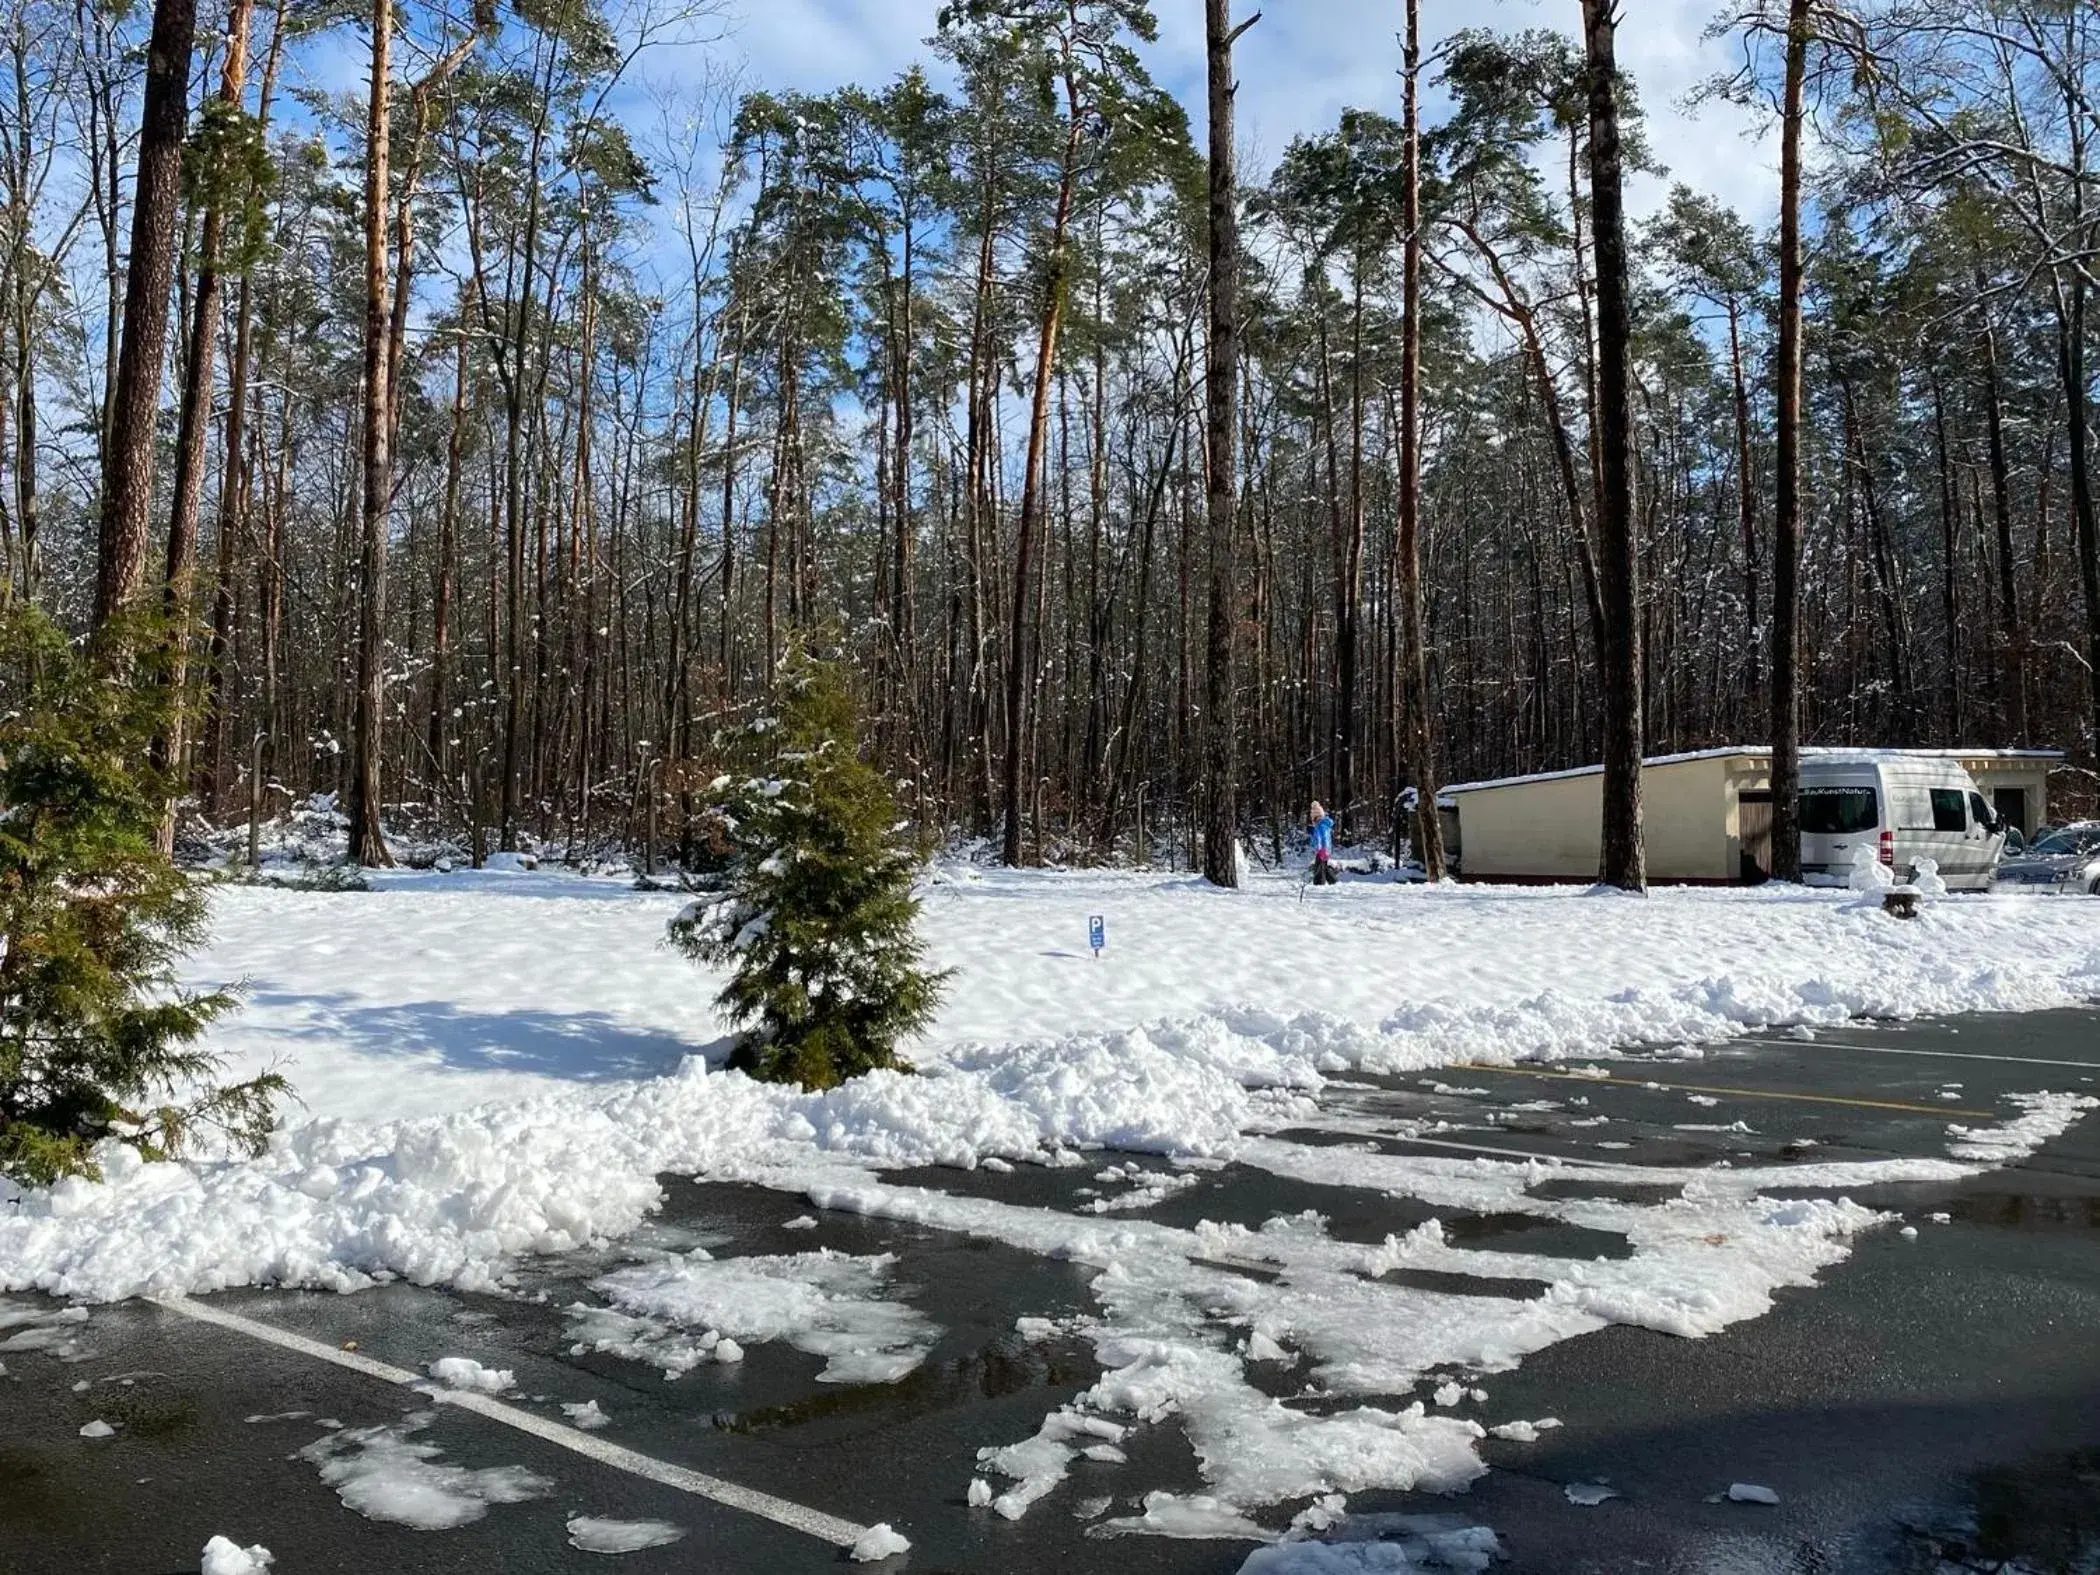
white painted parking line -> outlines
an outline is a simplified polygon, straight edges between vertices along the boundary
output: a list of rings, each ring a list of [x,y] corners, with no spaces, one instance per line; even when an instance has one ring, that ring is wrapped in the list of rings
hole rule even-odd
[[[1390,1132],[1377,1134],[1388,1141],[1517,1160],[1540,1162],[1557,1166],[1590,1167],[1613,1170],[1626,1168],[1624,1162],[1591,1160],[1586,1158],[1504,1148],[1490,1145],[1412,1136]]]
[[[2087,1061],[1995,1055],[1983,1053],[1901,1048],[1819,1038],[1813,1042],[1816,1046],[1890,1055],[1965,1060],[2031,1066],[2073,1068],[2089,1073],[2100,1073],[2100,1061]],[[1790,1045],[1797,1041],[1758,1041],[1765,1044]]]
[[[1576,1081],[1591,1085],[1823,1104],[1937,1116],[1963,1116],[1987,1120],[1997,1114],[1993,1111],[1812,1092],[1670,1082],[1528,1066],[1507,1066],[1460,1062],[1452,1064],[1459,1070],[1507,1076]]]
[[[867,1528],[811,1508],[630,1450],[480,1393],[444,1389],[423,1376],[281,1328],[182,1297],[170,1297],[157,1303],[183,1316],[330,1363],[392,1385],[423,1387],[433,1400],[473,1412],[601,1464],[763,1518],[840,1547],[852,1547],[865,1533]]]

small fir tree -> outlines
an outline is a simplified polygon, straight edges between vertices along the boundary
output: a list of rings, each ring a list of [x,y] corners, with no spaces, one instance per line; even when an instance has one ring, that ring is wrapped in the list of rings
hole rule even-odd
[[[778,715],[752,720],[733,742],[759,770],[738,791],[727,821],[734,855],[723,894],[691,904],[671,925],[672,942],[693,959],[733,970],[717,1001],[731,1021],[747,1029],[731,1062],[763,1079],[823,1089],[875,1068],[896,1067],[898,1041],[931,1021],[946,975],[923,967],[924,948],[913,933],[919,905],[913,891],[919,852],[898,835],[897,811],[888,782],[857,756],[856,707],[841,671],[795,643],[781,665],[776,688]]]
[[[123,1139],[149,1158],[169,1157],[202,1127],[219,1130],[254,1151],[265,1142],[284,1080],[274,1072],[231,1086],[211,1086],[220,1058],[194,1047],[205,1026],[235,1003],[229,991],[187,992],[177,985],[173,965],[204,934],[205,904],[200,889],[155,846],[171,782],[150,765],[151,743],[166,720],[167,691],[143,654],[128,679],[115,679],[36,610],[18,605],[0,614],[0,1011],[0,1173],[26,1184],[47,1184],[67,1174],[97,1175],[93,1147],[107,1137]],[[122,637],[133,652],[152,652],[160,643],[144,629]]]

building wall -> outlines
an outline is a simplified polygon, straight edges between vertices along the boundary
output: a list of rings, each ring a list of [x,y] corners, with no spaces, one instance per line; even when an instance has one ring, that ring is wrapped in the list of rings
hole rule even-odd
[[[1465,879],[1587,881],[1596,879],[1601,855],[1601,773],[1594,773],[1475,790],[1457,796]],[[1727,757],[1649,766],[1643,772],[1644,827],[1650,878],[1659,881],[1733,881],[1737,876],[1735,800]]]
[[[1458,796],[1458,818],[1462,829],[1463,875],[1466,879],[1533,879],[1594,880],[1598,870],[1601,842],[1601,775],[1588,775],[1478,790]]]
[[[1736,851],[1737,807],[1726,758],[1705,758],[1643,770],[1644,824],[1649,878],[1661,881],[1735,881],[1739,876]]]
[[[2047,823],[2049,762],[2015,758],[1965,757],[1961,761],[1988,800],[1996,802],[1994,795],[2000,791],[2017,790],[2026,794],[2024,829],[2031,832]]]

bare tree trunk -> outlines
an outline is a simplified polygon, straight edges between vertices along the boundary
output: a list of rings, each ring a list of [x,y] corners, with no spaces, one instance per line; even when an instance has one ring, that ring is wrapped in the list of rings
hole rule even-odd
[[[720,572],[722,611],[719,654],[721,698],[725,706],[733,700],[735,692],[732,635],[732,620],[735,590],[735,495],[738,469],[736,459],[737,425],[744,343],[744,325],[741,304],[735,322],[726,404],[722,496],[722,548]],[[729,267],[732,293],[736,290],[736,244],[732,236]]]
[[[1646,890],[1641,793],[1643,694],[1631,390],[1629,276],[1621,184],[1621,147],[1618,121],[1615,0],[1584,0],[1590,145],[1589,154],[1597,294],[1601,576],[1607,646],[1603,677],[1605,724],[1601,877],[1605,883],[1632,891]]]
[[[211,732],[208,757],[200,779],[200,793],[208,804],[218,804],[224,792],[231,746],[231,710],[225,696],[234,635],[236,545],[246,526],[246,512],[254,482],[246,429],[253,336],[253,294],[251,280],[244,269],[238,294],[215,530],[217,569],[207,661],[207,717]],[[258,136],[267,127],[284,46],[285,0],[279,0],[273,11],[271,42],[265,64],[256,117]]]
[[[499,849],[516,851],[521,746],[523,742],[525,682],[522,648],[525,637],[524,584],[524,444],[525,358],[533,306],[543,199],[538,179],[547,126],[545,111],[534,122],[527,159],[533,178],[528,192],[518,280],[518,299],[508,306],[516,321],[507,325],[495,360],[505,399],[504,528],[507,569],[505,589],[503,762],[499,796]],[[550,49],[542,102],[554,76],[556,52]]]
[[[1360,247],[1351,264],[1350,500],[1345,538],[1339,547],[1340,590],[1337,597],[1336,744],[1337,803],[1333,806],[1337,841],[1352,842],[1357,834],[1356,809],[1363,786],[1359,759],[1358,694],[1362,656],[1361,627],[1365,525],[1362,454],[1364,419],[1363,307],[1365,260]]]
[[[1013,867],[1022,863],[1022,779],[1026,740],[1028,600],[1035,529],[1041,509],[1041,480],[1047,431],[1050,387],[1064,300],[1065,241],[1077,175],[1077,164],[1084,125],[1074,81],[1067,80],[1069,127],[1049,248],[1050,263],[1039,332],[1031,409],[1014,553],[1014,578],[1007,675],[1007,728],[1004,785],[1005,820],[1002,862]]]
[[[1958,744],[1962,727],[1961,639],[1957,546],[1957,504],[1948,444],[1944,391],[1936,373],[1932,378],[1934,436],[1939,494],[1942,560],[1942,617],[1945,639],[1945,668],[1942,715],[1947,742]]]
[[[2083,658],[2089,680],[2093,746],[2100,752],[2100,532],[2090,472],[2088,417],[2089,402],[2085,366],[2085,284],[2075,274],[2066,286],[2059,282],[2059,357],[2069,425],[2069,476],[2083,596],[2086,650]],[[2067,287],[2068,305],[2062,302]]]
[[[447,441],[447,456],[432,612],[432,646],[428,748],[431,772],[441,791],[448,781],[450,684],[450,628],[458,552],[458,524],[468,367],[466,335],[462,330],[455,348],[455,389]]]
[[[371,79],[365,193],[365,285],[363,443],[360,512],[361,563],[354,743],[348,811],[350,861],[355,864],[392,865],[380,826],[379,809],[385,675],[383,653],[391,465],[391,402],[389,393],[388,182],[392,0],[373,0]]]
[[[257,555],[257,593],[262,651],[261,720],[267,748],[258,756],[266,773],[280,773],[285,722],[282,647],[285,576],[283,570],[284,506],[292,445],[289,391],[280,400],[278,443],[273,471],[262,483],[261,538]],[[259,442],[266,434],[258,432]]]
[[[1756,501],[1751,440],[1750,409],[1741,344],[1739,303],[1731,296],[1728,307],[1730,361],[1737,454],[1737,495],[1739,524],[1744,555],[1746,648],[1747,654],[1746,689],[1753,706],[1763,677],[1757,639],[1760,599],[1756,521]]]
[[[892,602],[894,623],[892,639],[897,661],[897,681],[905,712],[900,734],[916,757],[919,741],[915,648],[916,642],[915,571],[916,532],[911,483],[911,461],[914,441],[913,370],[915,239],[910,208],[905,208],[902,230],[900,327],[895,369],[896,437],[894,488],[895,527]]]
[[[94,619],[98,628],[135,601],[144,579],[155,468],[155,428],[175,257],[189,70],[196,25],[196,0],[157,0],[149,44],[140,133],[131,247],[117,371],[111,390],[112,407],[98,550]]]
[[[1776,462],[1771,669],[1771,779],[1772,813],[1771,872],[1773,879],[1798,882],[1801,877],[1799,807],[1800,776],[1799,577],[1802,506],[1800,444],[1802,377],[1801,333],[1802,255],[1800,224],[1802,169],[1801,140],[1807,51],[1810,31],[1809,0],[1790,0],[1783,108],[1778,321],[1776,356]]]
[[[2000,669],[2001,698],[2004,702],[2008,744],[2025,743],[2029,731],[2025,674],[2027,644],[2016,583],[2010,486],[1995,331],[1987,321],[1982,332],[1987,430],[1997,548],[2001,637],[2003,645]]]
[[[220,255],[225,225],[223,184],[229,172],[215,170],[200,235],[198,272],[187,361],[179,411],[171,513],[166,552],[163,646],[168,661],[163,680],[170,694],[165,733],[154,742],[155,763],[180,776],[186,748],[186,709],[200,506],[222,295]],[[218,93],[218,105],[237,114],[244,93],[253,0],[234,0],[228,24],[227,52]],[[158,832],[162,852],[172,852],[175,824],[172,801]]]
[[[1234,604],[1237,592],[1235,540],[1238,361],[1238,244],[1233,137],[1235,84],[1232,75],[1232,44],[1259,13],[1235,29],[1230,23],[1230,0],[1206,0],[1207,81],[1209,129],[1209,334],[1206,370],[1207,464],[1206,508],[1209,543],[1209,603],[1204,727],[1205,755],[1203,874],[1214,886],[1237,888],[1237,697],[1235,683]]]
[[[1427,879],[1436,882],[1444,877],[1444,852],[1439,813],[1419,535],[1421,480],[1420,344],[1421,246],[1419,87],[1420,55],[1418,0],[1406,0],[1404,46],[1403,328],[1400,406],[1398,519],[1395,546],[1395,588],[1399,604],[1401,742],[1406,755],[1402,765],[1414,788],[1413,843]]]
[[[1584,591],[1584,602],[1596,660],[1601,664],[1604,650],[1603,609],[1595,548],[1591,538],[1589,511],[1579,479],[1574,443],[1569,432],[1557,384],[1538,327],[1536,309],[1524,299],[1501,258],[1473,222],[1457,219],[1453,225],[1465,236],[1485,262],[1501,294],[1500,300],[1475,291],[1488,305],[1518,327],[1538,391],[1551,442]]]

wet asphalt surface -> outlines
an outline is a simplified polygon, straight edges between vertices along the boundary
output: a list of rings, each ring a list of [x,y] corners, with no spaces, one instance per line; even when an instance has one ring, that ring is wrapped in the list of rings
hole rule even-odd
[[[1566,1425],[1531,1444],[1483,1443],[1492,1472],[1459,1496],[1355,1494],[1351,1509],[1443,1514],[1495,1529],[1513,1575],[1908,1575],[2008,1568],[2055,1575],[2100,1569],[2100,1111],[2019,1164],[1950,1184],[1893,1186],[1854,1196],[1917,1224],[1916,1238],[1874,1230],[1813,1288],[1780,1291],[1772,1312],[1700,1341],[1618,1326],[1560,1343],[1491,1378],[1494,1417],[1557,1415]],[[1131,1434],[1127,1466],[1086,1463],[1018,1523],[963,1504],[978,1448],[1020,1440],[1099,1373],[1084,1340],[1023,1341],[1014,1319],[1089,1313],[1092,1271],[984,1240],[829,1212],[814,1231],[782,1228],[810,1206],[796,1194],[666,1178],[667,1205],[638,1242],[523,1267],[513,1294],[477,1295],[390,1285],[347,1296],[256,1290],[222,1293],[212,1305],[418,1372],[440,1355],[514,1370],[520,1406],[559,1421],[558,1403],[596,1400],[614,1421],[598,1438],[859,1522],[892,1521],[915,1545],[884,1571],[1097,1571],[1230,1575],[1248,1544],[1090,1535],[1105,1497],[1126,1514],[1147,1489],[1201,1490],[1193,1453],[1172,1421]],[[523,1465],[553,1480],[553,1492],[452,1531],[419,1532],[361,1517],[296,1453],[337,1423],[368,1427],[432,1409],[421,1394],[136,1302],[39,1333],[0,1332],[0,1573],[191,1572],[212,1533],[271,1547],[278,1572],[581,1571],[608,1563],[566,1544],[570,1514],[671,1520],[687,1537],[613,1561],[631,1571],[799,1571],[846,1567],[839,1551],[790,1529],[630,1475],[451,1406],[415,1435],[457,1466]],[[2001,1096],[2040,1089],[2100,1093],[2100,1011],[2063,1011],[1739,1040],[1692,1058],[1610,1062],[1614,1082],[1579,1084],[1584,1111],[1514,1110],[1575,1085],[1507,1070],[1352,1080],[1322,1100],[1339,1124],[1284,1135],[1305,1142],[1360,1141],[1383,1120],[1436,1116],[1442,1142],[1661,1166],[1944,1155],[1950,1110],[2013,1114]],[[722,1255],[834,1250],[898,1254],[895,1294],[944,1330],[924,1365],[893,1385],[820,1385],[821,1360],[779,1344],[751,1345],[740,1366],[703,1366],[676,1380],[617,1355],[572,1354],[562,1308],[635,1249],[700,1246]],[[1133,1216],[1179,1225],[1320,1210],[1336,1237],[1374,1242],[1436,1213],[1465,1245],[1577,1256],[1625,1253],[1623,1239],[1519,1217],[1476,1216],[1229,1167]],[[1074,1207],[1097,1166],[891,1173],[888,1179],[1038,1206]],[[1733,1481],[1773,1487],[1777,1507],[1709,1501]],[[1579,1508],[1562,1491],[1572,1482],[1607,1482],[1620,1497]],[[118,1430],[103,1442],[78,1436],[96,1418]],[[1742,1119],[1755,1133],[1682,1131]],[[1394,1153],[1447,1151],[1382,1138]]]

